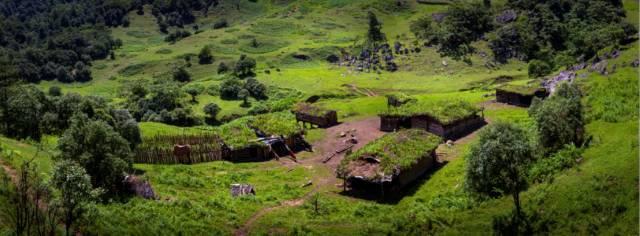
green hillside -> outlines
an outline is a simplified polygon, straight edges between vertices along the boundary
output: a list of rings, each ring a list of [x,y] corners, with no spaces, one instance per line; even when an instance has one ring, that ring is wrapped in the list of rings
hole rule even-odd
[[[465,181],[471,147],[480,141],[476,132],[450,143],[441,143],[437,150],[439,165],[390,201],[350,196],[335,170],[343,157],[339,154],[331,160],[324,160],[352,131],[358,135],[357,149],[383,136],[377,122],[379,114],[408,115],[436,113],[449,124],[463,116],[451,113],[480,113],[490,125],[497,122],[517,124],[535,144],[540,137],[538,125],[531,110],[495,102],[495,88],[515,85],[519,88],[534,88],[577,62],[570,48],[554,49],[549,45],[529,61],[512,57],[502,63],[495,62],[491,42],[493,31],[469,44],[473,51],[460,57],[444,54],[438,44],[425,45],[424,39],[416,36],[410,26],[419,19],[444,12],[450,7],[483,2],[479,1],[423,1],[401,0],[337,0],[315,1],[274,0],[220,1],[206,12],[193,10],[195,22],[180,27],[168,26],[168,32],[189,31],[192,35],[173,42],[166,42],[167,33],[160,32],[153,5],[143,0],[141,6],[144,14],[137,14],[133,2],[125,15],[129,25],[116,24],[107,31],[114,39],[121,39],[122,46],[113,48],[113,56],[89,59],[92,80],[85,82],[40,81],[34,85],[48,101],[42,103],[36,130],[42,130],[42,138],[1,133],[0,141],[0,235],[15,235],[15,174],[26,160],[37,165],[36,172],[51,189],[52,198],[61,196],[62,192],[53,186],[55,166],[63,160],[84,161],[105,152],[104,159],[115,158],[111,154],[130,147],[126,152],[135,153],[135,145],[127,134],[138,133],[141,140],[165,136],[220,134],[227,145],[258,143],[259,132],[286,129],[288,134],[297,134],[300,128],[288,112],[297,104],[311,97],[319,98],[316,105],[337,111],[340,124],[333,128],[304,128],[304,138],[315,148],[298,152],[295,159],[283,156],[269,161],[241,163],[222,161],[186,165],[122,164],[127,171],[150,183],[157,197],[150,200],[117,192],[91,201],[89,209],[72,227],[76,235],[498,235],[495,222],[512,214],[514,204],[511,196],[479,197],[468,191]],[[638,67],[631,64],[639,60],[637,31],[629,42],[605,44],[576,73],[574,83],[580,89],[585,145],[572,143],[552,152],[538,148],[532,171],[526,173],[529,186],[520,196],[524,212],[532,218],[527,219],[536,234],[563,235],[637,235],[639,219],[639,120]],[[380,70],[364,71],[327,61],[330,56],[359,54],[367,42],[369,11],[375,13],[389,44],[400,43],[413,52],[395,54],[396,71]],[[220,70],[221,62],[234,70],[242,55],[256,60],[255,75],[244,78]],[[86,123],[86,127],[107,127],[95,136],[79,137],[75,147],[67,129],[77,128]],[[638,0],[623,0],[626,22],[638,29]],[[407,94],[418,101],[399,108],[388,108],[386,94]],[[256,195],[234,197],[230,192],[231,186],[238,183],[252,184]],[[532,76],[532,61],[554,61],[544,76]],[[513,2],[526,5],[527,1],[489,1],[492,13],[502,12]],[[223,89],[233,82],[248,94],[225,97]],[[214,58],[211,64],[199,64],[199,55],[206,46]],[[187,82],[175,82],[174,73],[182,68],[191,76]],[[7,101],[0,104],[0,119],[21,110],[6,109]],[[605,74],[593,69],[598,57],[606,58]],[[386,145],[395,146],[392,142],[384,142],[385,149],[376,147],[381,156],[391,155]],[[219,109],[212,118],[205,107],[213,102]],[[95,147],[93,140],[109,140],[109,148]],[[6,122],[7,126],[30,121],[29,116]],[[23,89],[28,99],[40,99],[33,90]],[[64,225],[60,219],[53,233],[64,234]],[[55,117],[46,118],[46,107],[55,107]],[[0,70],[11,61],[0,55]],[[64,95],[55,97],[50,90],[59,87]],[[577,154],[566,165],[564,153]],[[194,97],[188,94],[189,87],[200,89]],[[81,149],[77,155],[68,154],[70,148]],[[29,83],[17,82],[6,89],[22,86]],[[161,101],[170,101],[170,106],[160,107]],[[393,172],[394,166],[385,166],[385,172]],[[564,58],[575,63],[560,65]],[[604,27],[617,35],[625,33]],[[0,36],[1,53],[6,48]],[[526,21],[520,15],[516,24]],[[81,98],[64,97],[74,93]],[[618,56],[604,57],[616,51]],[[420,139],[410,144],[420,146]],[[120,110],[128,110],[122,118]]]

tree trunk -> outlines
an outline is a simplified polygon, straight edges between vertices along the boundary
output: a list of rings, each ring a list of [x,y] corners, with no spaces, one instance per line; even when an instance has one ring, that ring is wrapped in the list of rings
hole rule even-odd
[[[513,198],[516,209],[516,213],[518,217],[521,215],[521,207],[520,203],[519,192],[515,192],[514,194],[513,192]]]

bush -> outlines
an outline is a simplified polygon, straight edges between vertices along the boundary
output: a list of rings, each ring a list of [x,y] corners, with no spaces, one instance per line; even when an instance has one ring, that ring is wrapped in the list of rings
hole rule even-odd
[[[184,38],[191,36],[191,33],[185,30],[178,30],[174,32],[165,37],[165,42],[175,43],[176,42]]]
[[[570,168],[577,164],[577,160],[581,157],[583,150],[579,148],[572,144],[570,144],[551,156],[540,160],[533,165],[530,171],[530,178],[532,182],[537,182],[552,181],[555,174],[565,169]]]
[[[237,79],[233,78],[229,78],[224,81],[223,82],[220,86],[220,97],[223,99],[233,100],[238,98],[238,94],[243,88],[241,81]]]
[[[198,56],[199,58],[199,64],[209,64],[213,63],[213,56],[211,55],[211,51],[209,47],[207,46],[206,46],[202,48]]]
[[[214,29],[219,29],[228,27],[228,23],[226,19],[221,19],[217,21],[216,21],[213,26]]]
[[[207,123],[212,124],[216,119],[217,114],[219,113],[221,109],[217,104],[213,103],[208,103],[210,104],[205,105],[203,109],[203,112],[208,115],[207,120],[206,118]]]
[[[245,55],[241,55],[239,60],[236,63],[234,70],[235,75],[236,75],[241,78],[244,78],[255,75],[254,70],[256,67],[256,62],[254,59],[250,58]]]
[[[262,103],[258,103],[250,108],[248,111],[248,114],[253,115],[263,114],[271,112],[270,111],[269,106],[264,103],[260,102]]]
[[[546,153],[551,153],[569,144],[574,144],[579,147],[582,143],[585,129],[584,127],[583,108],[581,102],[581,95],[580,91],[575,84],[562,83],[556,90],[555,94],[546,100],[542,101],[536,98],[529,109],[529,115],[535,120],[540,145],[545,149]]]
[[[529,77],[531,77],[535,78],[544,76],[550,74],[552,71],[552,66],[547,63],[543,61],[537,60],[532,60],[529,62],[528,69],[528,73]]]
[[[191,75],[182,67],[173,72],[173,79],[176,81],[183,82],[187,82],[191,81]]]
[[[267,94],[267,89],[265,85],[259,82],[256,78],[250,78],[246,80],[246,82],[244,88],[247,89],[251,96],[257,99],[266,99],[267,97],[266,92]]]
[[[56,96],[61,96],[62,94],[61,88],[57,86],[51,86],[48,90],[48,94],[51,96],[58,97]]]
[[[231,69],[223,62],[222,62],[218,65],[217,72],[218,74],[222,74],[227,72]]]
[[[206,88],[206,93],[212,96],[219,96],[220,94],[220,86],[215,84],[211,85]]]

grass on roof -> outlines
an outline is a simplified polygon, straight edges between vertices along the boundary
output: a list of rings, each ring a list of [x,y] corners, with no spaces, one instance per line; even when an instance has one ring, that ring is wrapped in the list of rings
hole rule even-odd
[[[303,131],[302,127],[296,122],[294,114],[287,112],[278,112],[276,113],[271,113],[254,116],[249,118],[249,122],[251,126],[256,128],[264,132],[268,135],[281,135],[287,137],[304,132]]]
[[[271,113],[254,116],[249,116],[243,117],[222,125],[216,128],[215,132],[221,137],[223,141],[233,149],[237,149],[255,145],[263,145],[262,143],[256,141],[258,137],[252,128],[256,128],[269,135],[283,136],[287,137],[293,135],[302,133],[303,129],[299,126],[295,120],[295,116],[289,112],[279,112],[277,113]]]
[[[387,98],[393,100],[394,100],[400,103],[406,103],[412,101],[416,101],[416,98],[405,93],[399,92],[394,92],[396,93],[391,93],[386,95]]]
[[[436,148],[441,143],[441,138],[435,135],[419,129],[409,129],[393,133],[389,133],[365,146],[344,158],[341,163],[341,169],[346,168],[350,162],[355,161],[363,157],[371,156],[380,159],[380,167],[385,175],[393,174],[394,169],[398,169],[402,171],[410,168],[426,155]]]
[[[520,94],[523,95],[534,95],[536,91],[537,91],[542,88],[536,87],[527,86],[513,85],[505,85],[497,88],[504,91]]]
[[[405,117],[421,115],[426,115],[434,118],[443,124],[449,124],[453,122],[470,116],[481,110],[478,107],[469,102],[460,100],[440,100],[438,101],[420,101],[413,103],[406,104],[397,108],[388,110],[380,114],[386,116],[398,116]]]
[[[329,110],[324,108],[320,106],[309,103],[305,103],[303,102],[295,105],[293,111],[298,112],[310,115],[317,116],[323,116],[329,112]]]
[[[254,130],[251,129],[247,124],[247,118],[240,118],[220,126],[215,129],[215,132],[221,137],[225,144],[229,146],[232,149],[239,149],[255,145],[260,145],[262,144],[256,141],[257,137]]]

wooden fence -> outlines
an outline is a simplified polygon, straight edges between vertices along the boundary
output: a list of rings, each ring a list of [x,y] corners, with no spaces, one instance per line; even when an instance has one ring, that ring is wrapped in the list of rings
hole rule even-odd
[[[203,134],[201,135],[185,135],[163,136],[157,136],[150,138],[144,140],[142,145],[135,149],[134,163],[163,164],[191,164],[223,160],[225,152],[222,141],[219,137],[213,134]],[[186,155],[174,155],[174,144],[186,145],[190,145],[190,152]]]

